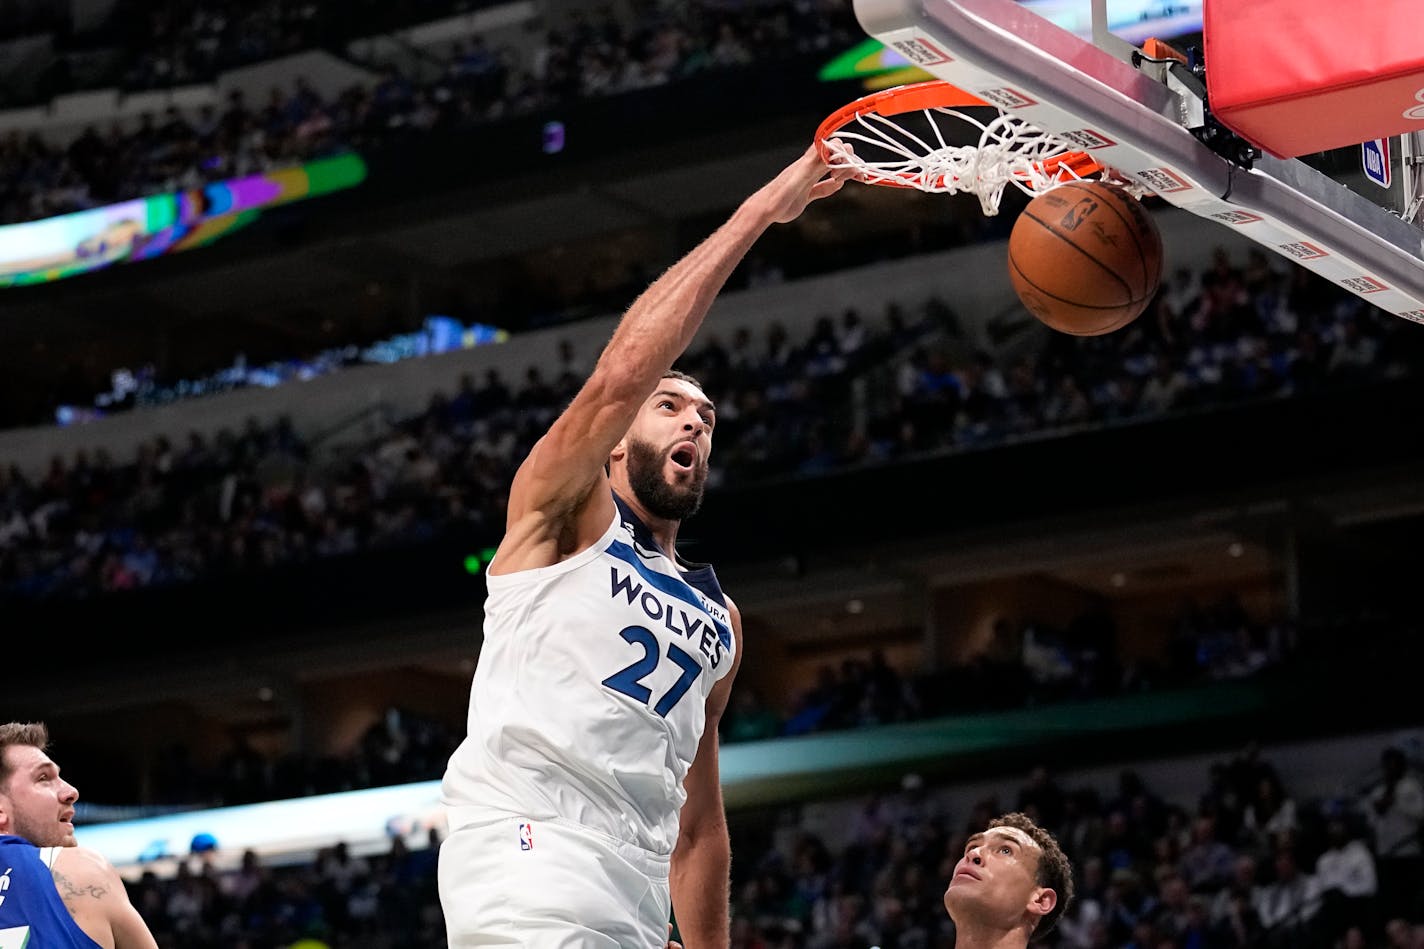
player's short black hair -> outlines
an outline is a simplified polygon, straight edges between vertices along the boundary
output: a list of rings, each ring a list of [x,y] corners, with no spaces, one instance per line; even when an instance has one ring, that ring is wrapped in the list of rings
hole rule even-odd
[[[690,383],[705,392],[705,388],[699,380],[690,374],[674,369],[668,369],[663,374],[661,378],[666,379],[673,379]]]

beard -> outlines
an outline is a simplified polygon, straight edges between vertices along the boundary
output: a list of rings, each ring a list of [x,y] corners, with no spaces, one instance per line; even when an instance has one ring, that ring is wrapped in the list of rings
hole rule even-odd
[[[660,519],[681,521],[691,517],[700,508],[708,472],[706,461],[699,460],[687,484],[683,486],[672,484],[664,477],[663,470],[668,456],[650,443],[631,438],[628,442],[626,463],[630,485],[639,502],[652,514]]]
[[[42,848],[75,846],[74,836],[68,829],[46,820],[30,821],[19,814],[15,814],[10,833],[26,840],[33,845]]]

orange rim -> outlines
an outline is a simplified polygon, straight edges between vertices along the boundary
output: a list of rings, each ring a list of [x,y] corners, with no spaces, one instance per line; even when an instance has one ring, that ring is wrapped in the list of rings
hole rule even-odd
[[[886,117],[939,108],[958,108],[993,105],[963,89],[943,80],[934,80],[888,89],[859,98],[830,114],[818,127],[815,139],[821,159],[829,164],[833,159],[827,141],[852,121],[872,113]],[[1050,175],[1065,167],[1080,178],[1101,172],[1104,167],[1084,151],[1072,151],[1037,163],[1039,168]],[[914,188],[914,173],[905,172],[893,176],[902,180],[885,179],[869,183],[891,187]]]

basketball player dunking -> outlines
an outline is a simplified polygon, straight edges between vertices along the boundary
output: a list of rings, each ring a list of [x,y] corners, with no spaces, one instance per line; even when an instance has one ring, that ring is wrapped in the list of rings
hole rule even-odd
[[[1050,931],[1070,903],[1073,893],[1071,865],[1054,838],[1022,813],[1010,813],[994,819],[985,830],[970,837],[943,898],[956,930],[955,949],[1025,949],[1031,940]]]
[[[452,757],[442,786],[451,832],[440,851],[439,882],[450,946],[518,945],[538,949],[662,949],[672,909],[688,949],[715,949],[729,945],[729,847],[719,783],[717,728],[741,654],[740,617],[709,566],[684,562],[674,551],[679,525],[698,508],[707,474],[716,410],[695,379],[669,369],[690,342],[729,274],[767,227],[795,219],[809,203],[839,189],[852,170],[829,171],[813,148],[746,200],[720,229],[652,284],[628,310],[584,386],[523,462],[511,486],[505,535],[489,568],[484,640],[472,690],[467,737]]]

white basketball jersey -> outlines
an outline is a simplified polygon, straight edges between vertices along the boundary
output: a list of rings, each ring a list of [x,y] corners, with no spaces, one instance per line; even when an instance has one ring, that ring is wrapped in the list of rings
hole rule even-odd
[[[704,732],[706,700],[715,683],[732,668],[735,646],[725,599],[710,565],[678,565],[659,549],[645,525],[615,496],[617,512],[607,531],[593,546],[554,566],[489,576],[483,644],[472,688],[467,736],[450,760],[441,790],[454,828],[489,811],[530,818],[568,820],[662,855],[673,851],[684,794],[683,782]]]

